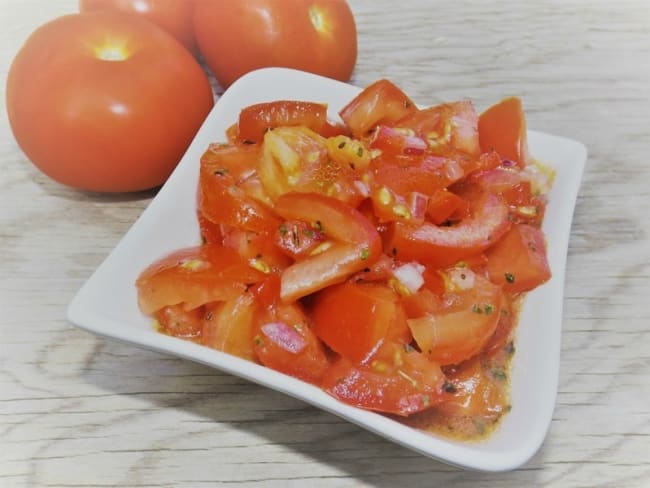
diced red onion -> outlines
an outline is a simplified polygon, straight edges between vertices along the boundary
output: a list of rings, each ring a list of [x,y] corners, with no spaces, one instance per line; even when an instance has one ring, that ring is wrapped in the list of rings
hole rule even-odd
[[[261,327],[261,331],[267,338],[286,350],[297,355],[307,345],[306,341],[295,329],[283,322],[272,322],[266,324]]]

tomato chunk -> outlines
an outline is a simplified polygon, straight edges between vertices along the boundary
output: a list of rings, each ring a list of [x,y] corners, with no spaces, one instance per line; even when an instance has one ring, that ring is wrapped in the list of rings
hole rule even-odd
[[[245,291],[248,284],[260,281],[264,278],[264,274],[252,268],[234,251],[215,244],[206,244],[202,246],[188,248],[176,251],[154,262],[141,273],[136,282],[139,306],[143,313],[150,314],[165,306],[183,303],[185,309],[192,309],[210,302],[227,300],[238,296]]]
[[[261,142],[266,132],[277,127],[298,126],[305,126],[316,132],[320,131],[325,125],[327,121],[327,105],[313,102],[285,100],[257,104],[246,107],[240,111],[238,126],[238,137],[241,142],[254,143]]]
[[[365,362],[374,354],[384,341],[394,321],[399,320],[397,296],[391,289],[384,285],[370,284],[359,284],[347,282],[329,287],[316,295],[312,304],[311,313],[316,334],[333,350],[356,364]]]
[[[480,147],[484,153],[495,149],[502,157],[515,162],[521,167],[525,166],[528,159],[526,121],[521,100],[516,97],[509,97],[490,107],[480,115],[478,124]]]
[[[472,285],[466,290],[452,290],[443,297],[443,302],[454,303],[449,309],[408,320],[408,324],[418,346],[429,358],[443,365],[459,363],[478,354],[493,334],[499,321],[502,295],[501,289],[480,276],[469,271],[458,271],[467,277],[471,276]]]
[[[419,226],[412,226],[399,222],[392,224],[392,231],[388,237],[388,248],[391,254],[404,261],[413,260],[439,267],[450,266],[467,257],[478,254],[492,245],[509,229],[508,208],[501,198],[487,193],[478,203],[473,215],[457,224],[443,228],[427,222]]]
[[[169,335],[186,339],[191,339],[200,338],[203,326],[205,311],[202,307],[198,307],[191,310],[185,310],[181,304],[165,306],[155,312],[154,316],[158,324],[159,331]]]
[[[546,254],[546,244],[543,231],[533,226],[525,224],[517,224],[492,248],[486,252],[488,261],[487,268],[491,281],[502,286],[504,290],[515,293],[531,290],[550,279],[551,273]]]
[[[411,99],[399,88],[391,82],[385,79],[381,79],[368,86],[344,107],[339,113],[341,117],[356,138],[362,138],[376,125],[394,122],[416,111],[417,108]]]
[[[207,346],[254,362],[256,358],[253,348],[254,322],[257,305],[250,293],[244,293],[239,296],[220,303],[206,305],[206,310],[201,343]]]
[[[323,345],[310,327],[307,318],[298,303],[286,304],[274,302],[268,310],[262,313],[262,318],[254,339],[254,350],[261,363],[271,368],[311,383],[317,383],[322,378],[330,364]]]
[[[346,277],[374,263],[381,255],[381,239],[376,229],[360,212],[348,205],[335,199],[318,194],[306,193],[287,193],[278,198],[275,209],[277,213],[286,219],[294,219],[316,225],[331,241],[331,246],[323,251],[296,262],[283,271],[281,277],[281,296],[283,301],[290,302],[333,284],[344,281]]]
[[[474,419],[472,429],[481,430],[481,423],[490,424],[497,420],[508,408],[505,371],[489,369],[487,364],[483,364],[481,357],[478,356],[461,364],[450,368],[444,368],[447,376],[448,386],[454,393],[437,407],[440,412],[451,419]]]
[[[437,154],[444,154],[450,151],[459,151],[477,157],[480,153],[478,129],[478,117],[473,105],[469,100],[455,102],[442,104],[424,109],[413,113],[396,123],[396,127],[412,129],[416,135],[425,139],[430,149]]]
[[[238,184],[237,174],[229,167],[223,166],[227,158],[216,158],[214,151],[207,151],[201,160],[198,200],[198,207],[203,217],[217,224],[225,224],[246,230],[261,232],[273,232],[279,223],[279,219],[268,206],[256,199],[246,194]]]
[[[379,361],[370,366],[357,365],[345,358],[340,358],[328,369],[322,381],[322,387],[333,396],[348,404],[365,409],[405,416],[427,409],[439,403],[442,397],[442,389],[445,380],[438,364],[428,360],[425,356],[412,349],[400,344],[392,344],[386,357],[392,357],[390,361]]]
[[[461,197],[449,191],[445,188],[434,192],[429,199],[427,207],[426,214],[430,221],[436,225],[440,225],[448,221],[452,221],[456,222],[468,217],[470,212],[469,203]]]

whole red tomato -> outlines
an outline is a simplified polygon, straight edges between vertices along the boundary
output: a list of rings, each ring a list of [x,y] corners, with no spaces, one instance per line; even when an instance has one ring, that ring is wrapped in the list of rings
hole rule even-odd
[[[200,1],[196,4],[194,22],[196,39],[206,62],[221,86],[225,88],[242,75],[255,69],[274,66],[287,67],[311,72],[343,81],[349,80],[356,62],[357,52],[357,40],[355,20],[346,0],[247,0],[243,1]]]
[[[193,22],[194,0],[79,0],[79,6],[81,13],[102,10],[116,10],[139,15],[156,24],[171,34],[194,54],[199,54],[194,34]]]
[[[213,105],[213,97],[207,76],[192,55],[168,34],[148,21],[122,13],[99,12],[64,16],[41,26],[27,40],[15,58],[8,74],[6,97],[9,120],[17,142],[30,160],[45,173],[61,183],[86,190],[111,192],[134,191],[155,187],[163,183],[178,162]]]

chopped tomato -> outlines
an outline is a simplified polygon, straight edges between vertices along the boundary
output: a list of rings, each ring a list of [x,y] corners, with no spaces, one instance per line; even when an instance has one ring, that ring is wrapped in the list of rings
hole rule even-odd
[[[418,110],[411,99],[399,88],[391,82],[385,79],[381,79],[365,88],[338,113],[356,138],[363,138],[376,125],[395,122]]]
[[[331,158],[326,141],[323,137],[305,127],[281,127],[264,135],[264,148],[259,167],[259,173],[262,184],[273,201],[281,195],[290,192],[309,192],[325,194],[344,201],[357,203],[360,199],[357,188],[352,183],[352,170],[346,161],[344,165]]]
[[[199,210],[203,216],[212,222],[218,224],[222,223],[239,228],[259,232],[273,232],[277,227],[279,220],[268,206],[256,199],[249,196],[238,186],[236,177],[228,170],[224,171],[214,160],[214,155],[213,151],[208,151],[201,160],[200,176],[198,198],[198,204]]]
[[[479,422],[492,422],[507,411],[506,386],[506,372],[500,369],[491,369],[482,364],[481,357],[476,357],[457,366],[445,369],[448,383],[446,388],[454,393],[438,406],[439,410],[445,414],[456,417],[471,418],[477,423],[474,427],[480,430],[482,426]]]
[[[441,267],[450,266],[463,259],[479,253],[496,243],[501,236],[509,229],[508,208],[501,198],[487,193],[476,205],[473,215],[452,226],[439,226],[426,222],[418,227],[398,222],[393,224],[388,239],[387,246],[391,254],[404,261],[414,260],[435,266]]]
[[[516,163],[521,167],[525,166],[528,159],[526,121],[521,100],[515,96],[503,100],[489,108],[480,115],[478,124],[480,147],[483,152],[494,150],[500,154],[500,156]]]
[[[356,364],[367,362],[384,342],[391,327],[400,327],[394,323],[404,318],[398,311],[399,306],[397,294],[385,285],[371,284],[359,284],[347,282],[326,288],[315,295],[310,309],[315,331],[319,338],[333,350]]]
[[[243,293],[241,295],[222,302],[207,305],[202,333],[202,344],[215,349],[249,360],[254,361],[256,357],[253,348],[254,322],[257,305],[250,293]]]
[[[460,101],[451,103],[445,103],[415,112],[396,122],[397,127],[413,130],[416,135],[425,139],[430,149],[437,154],[447,154],[450,150],[459,151],[477,157],[480,153],[478,129],[478,117],[472,103],[468,101]]]
[[[519,301],[510,293],[504,292],[502,296],[502,306],[497,326],[494,333],[486,343],[483,349],[483,354],[487,356],[493,356],[501,352],[511,344],[512,338],[512,334],[515,328],[518,315],[518,309]]]
[[[379,150],[383,156],[389,155],[393,157],[399,155],[410,156],[423,154],[428,146],[426,140],[414,133],[412,129],[397,128],[384,125],[379,125],[374,131],[370,140],[369,145],[372,149]]]
[[[315,223],[310,224],[306,222],[298,220],[289,220],[282,223],[279,227],[274,237],[276,245],[283,251],[294,259],[304,258],[318,251],[318,247],[325,243],[326,238],[319,226]]]
[[[308,320],[299,305],[295,303],[289,304],[274,302],[272,306],[262,313],[262,317],[254,339],[254,350],[261,363],[274,369],[315,384],[321,379],[329,365],[329,360],[322,344],[309,325]]]
[[[461,179],[465,173],[458,159],[431,155],[425,155],[421,157],[407,157],[385,159],[381,156],[375,159],[371,165],[371,170],[374,178],[373,184],[377,189],[387,188],[404,197],[411,192],[417,192],[429,195],[440,189],[444,188]]]
[[[246,290],[248,284],[257,282],[264,278],[264,274],[252,268],[234,251],[215,244],[207,244],[200,246],[183,249],[170,254],[153,263],[140,274],[136,282],[139,305],[143,313],[150,314],[165,306],[183,304],[185,309],[189,310],[210,302],[227,300],[238,296]]]
[[[470,211],[469,203],[461,197],[451,192],[445,188],[433,192],[427,203],[426,215],[433,224],[440,225],[446,222],[457,222],[469,217]]]
[[[223,245],[236,251],[242,259],[246,261],[252,268],[256,269],[265,274],[279,272],[287,267],[291,264],[291,259],[275,246],[272,236],[267,233],[260,233],[243,230],[225,225],[222,225]]]
[[[524,224],[517,224],[496,243],[494,247],[486,252],[487,258],[487,269],[491,281],[502,286],[504,290],[515,293],[531,290],[550,279],[551,273],[546,254],[546,244],[543,232],[536,227]]]
[[[327,122],[327,106],[324,104],[309,102],[284,100],[272,102],[262,103],[249,106],[241,110],[238,123],[238,137],[241,142],[252,143],[261,143],[265,133],[270,130],[278,127],[301,126],[307,127],[316,132],[320,131]]]
[[[369,221],[355,209],[348,205],[335,199],[316,194],[302,193],[288,193],[280,197],[276,203],[275,211],[283,217],[290,220],[296,219],[318,227],[328,238],[332,245],[323,251],[296,262],[283,271],[281,277],[281,296],[283,301],[289,302],[336,283],[342,282],[350,275],[375,262],[381,255],[381,240],[377,231]]]
[[[358,365],[343,357],[337,360],[327,371],[322,381],[322,387],[333,396],[346,403],[366,409],[406,416],[432,407],[439,403],[443,397],[442,390],[445,380],[439,366],[411,348],[400,344],[386,345],[386,355],[390,360],[376,362],[370,365]]]
[[[201,161],[201,166],[207,173],[220,174],[226,174],[232,177],[234,182],[240,182],[256,170],[261,154],[260,147],[255,145],[229,144],[210,144],[208,148],[202,156]]]
[[[185,310],[181,304],[164,306],[153,314],[157,322],[159,330],[164,333],[173,336],[188,339],[198,338],[201,336],[205,311],[202,307],[198,307],[191,310]]]
[[[449,277],[456,282],[443,296],[442,302],[450,305],[445,309],[417,318],[409,319],[408,324],[415,340],[422,352],[431,359],[443,365],[459,363],[479,353],[495,331],[500,316],[502,292],[499,286],[494,285],[480,275],[462,269],[453,271],[458,275]],[[472,281],[464,285],[460,280]]]
[[[222,241],[222,237],[221,228],[219,224],[215,223],[204,217],[201,211],[197,211],[197,219],[199,224],[200,234],[203,242],[208,243],[220,244]]]

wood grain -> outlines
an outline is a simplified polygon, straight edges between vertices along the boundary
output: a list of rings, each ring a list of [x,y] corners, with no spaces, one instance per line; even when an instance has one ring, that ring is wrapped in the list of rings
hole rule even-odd
[[[420,104],[470,97],[480,109],[512,93],[523,97],[531,128],[577,139],[588,145],[589,159],[575,214],[568,259],[560,383],[554,418],[544,446],[528,464],[513,473],[491,475],[464,472],[427,459],[292,399],[206,367],[90,335],[71,326],[64,318],[69,300],[153,198],[153,191],[124,197],[89,194],[60,187],[33,168],[17,146],[9,129],[4,102],[5,79],[12,58],[35,26],[78,8],[74,0],[0,0],[0,57],[2,109],[0,155],[0,487],[66,487],[329,486],[578,487],[650,487],[650,355],[648,351],[650,280],[650,166],[647,155],[650,148],[650,7],[647,1],[460,1],[456,2],[367,0],[351,0],[359,35],[359,58],[352,82],[361,86],[384,76],[396,81]]]

